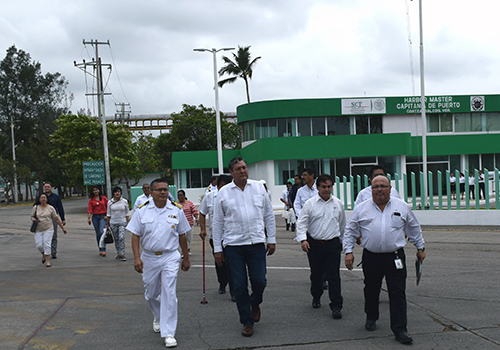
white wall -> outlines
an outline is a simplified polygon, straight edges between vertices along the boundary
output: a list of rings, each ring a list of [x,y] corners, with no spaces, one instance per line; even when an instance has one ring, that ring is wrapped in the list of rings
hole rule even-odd
[[[421,117],[417,115],[383,115],[383,134],[391,133],[395,133],[410,132],[412,136],[418,136],[422,134],[421,130]]]

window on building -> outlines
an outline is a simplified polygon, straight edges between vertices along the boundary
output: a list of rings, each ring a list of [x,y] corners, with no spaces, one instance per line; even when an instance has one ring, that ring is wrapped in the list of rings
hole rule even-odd
[[[313,117],[312,119],[311,117],[312,127],[312,135],[315,136],[322,136],[326,135],[325,128],[325,118],[323,117]]]
[[[338,117],[327,117],[328,136],[329,135],[349,135],[350,133],[350,118],[345,116],[340,116]]]
[[[355,117],[356,129],[356,134],[369,134],[369,125],[368,121],[369,117],[367,116],[357,116]]]
[[[440,131],[439,124],[439,114],[429,114],[427,117],[427,132],[438,132]]]
[[[275,138],[273,137],[278,137],[277,128],[277,120],[273,118],[268,120],[268,136],[266,137],[270,137]]]
[[[488,131],[500,131],[500,113],[496,112],[494,113],[484,113],[485,115],[485,130]]]
[[[298,132],[298,136],[311,136],[311,118],[297,118]]]
[[[482,131],[482,117],[480,113],[458,113],[454,114],[455,126],[455,132],[478,132]]]
[[[291,135],[293,137],[297,136],[296,123],[296,118],[287,118],[287,133]]]
[[[481,157],[481,169],[488,169],[488,171],[493,171],[494,169],[494,154],[482,154]]]
[[[382,116],[380,115],[369,116],[370,126],[369,133],[372,134],[381,134],[382,132]]]
[[[287,130],[287,120],[284,118],[280,118],[278,119],[277,120],[277,133],[278,137],[286,137],[291,136]]]

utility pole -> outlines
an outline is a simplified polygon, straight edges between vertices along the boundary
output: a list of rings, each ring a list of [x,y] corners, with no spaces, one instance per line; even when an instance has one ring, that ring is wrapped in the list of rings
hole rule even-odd
[[[15,146],[14,133],[14,119],[12,114],[11,117],[11,125],[12,145],[13,158],[14,178],[14,185],[13,183],[14,189],[13,188],[14,201],[16,203],[18,203],[18,198],[17,179],[16,160]]]
[[[103,136],[103,141],[104,161],[105,167],[106,189],[106,194],[108,198],[112,198],[111,187],[109,156],[106,124],[104,95],[110,95],[110,93],[104,93],[104,88],[102,74],[102,65],[107,66],[111,70],[111,64],[102,64],[101,59],[98,53],[98,45],[109,45],[109,40],[105,42],[100,42],[96,40],[86,41],[84,38],[83,45],[90,44],[95,47],[95,59],[90,63],[83,62],[83,64],[73,64],[77,67],[90,65],[93,66],[96,73],[97,87],[97,94],[85,94],[88,95],[97,95],[98,109],[98,116],[102,124]]]

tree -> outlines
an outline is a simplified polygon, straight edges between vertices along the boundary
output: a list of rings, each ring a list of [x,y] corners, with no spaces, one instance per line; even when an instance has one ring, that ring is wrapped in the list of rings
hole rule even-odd
[[[37,178],[41,180],[46,179],[53,170],[58,168],[48,156],[50,149],[49,136],[56,128],[53,122],[63,113],[67,112],[72,96],[66,93],[67,81],[58,73],[47,73],[43,75],[41,71],[41,64],[32,60],[29,54],[12,46],[7,51],[6,56],[0,63],[0,157],[7,159],[12,159],[11,121],[14,120],[14,135],[16,154],[16,169],[23,172],[22,181],[33,181]],[[54,178],[50,179],[59,185]]]
[[[171,132],[160,135],[157,140],[156,149],[156,154],[159,154],[161,158],[161,167],[165,173],[170,174],[171,166],[171,159],[172,151],[184,151],[217,150],[216,123],[216,114],[214,109],[205,107],[201,105],[197,107],[195,106],[184,104],[183,109],[180,113],[172,113],[173,121]],[[241,127],[237,124],[226,121],[221,112],[221,129],[223,144],[223,149],[232,149],[241,147]]]
[[[254,66],[255,68],[256,63],[261,57],[257,57],[251,60],[250,50],[249,52],[250,46],[244,47],[238,46],[238,50],[237,55],[233,53],[233,57],[234,61],[225,56],[221,57],[226,64],[226,65],[219,70],[219,76],[226,74],[232,77],[219,81],[218,84],[221,88],[227,83],[234,83],[238,78],[242,78],[245,82],[247,99],[248,103],[250,103],[249,87],[249,81],[252,77],[253,71]]]
[[[145,134],[141,132],[135,137],[136,153],[136,158],[140,161],[142,170],[147,173],[156,172],[160,171],[160,167],[161,161],[157,154],[155,153],[156,151],[157,138],[151,135]]]
[[[55,158],[59,163],[64,164],[70,183],[75,186],[83,184],[83,161],[90,161],[103,160],[102,127],[96,118],[80,114],[81,115],[63,115],[55,122],[58,128],[50,138],[55,147],[49,155]],[[110,164],[111,182],[115,184],[125,182],[127,186],[127,191],[130,192],[130,187],[138,183],[145,174],[137,157],[137,147],[133,142],[133,134],[126,126],[121,124],[107,123],[108,145]]]

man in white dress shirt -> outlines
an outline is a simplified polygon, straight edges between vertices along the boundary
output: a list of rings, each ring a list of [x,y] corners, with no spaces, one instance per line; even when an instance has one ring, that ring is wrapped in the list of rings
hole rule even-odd
[[[366,201],[364,200],[372,199],[372,190],[370,185],[359,192],[356,198],[355,202],[355,206],[358,206],[360,203]],[[369,169],[369,180],[371,184],[371,182],[373,178],[380,175],[387,176],[387,174],[384,168],[378,165],[376,165]],[[400,198],[399,194],[395,189],[391,187],[391,191],[390,196],[393,197]]]
[[[263,293],[266,286],[266,254],[271,255],[275,252],[276,234],[276,228],[273,210],[269,197],[262,183],[248,179],[248,171],[246,161],[240,157],[235,157],[229,163],[229,171],[233,178],[232,182],[219,190],[214,207],[213,232],[214,251],[217,264],[221,266],[224,260],[223,248],[229,264],[240,321],[243,326],[242,336],[252,336],[254,323],[260,320],[260,305],[263,299]],[[250,278],[252,294],[248,294],[248,274]],[[267,228],[267,237],[263,229]]]
[[[354,260],[353,249],[357,238],[361,236],[363,251],[362,262],[365,286],[364,290],[366,319],[365,330],[374,331],[379,317],[379,298],[382,281],[385,276],[389,296],[391,329],[399,342],[406,344],[412,343],[413,339],[407,334],[407,322],[406,285],[407,269],[404,248],[406,243],[405,234],[417,249],[417,258],[421,263],[425,258],[425,249],[420,225],[412,211],[404,201],[390,196],[391,185],[388,178],[380,175],[375,177],[372,181],[372,199],[363,202],[355,208],[346,227],[343,241],[345,256],[345,265],[350,271],[353,267]]]
[[[310,267],[311,293],[313,297],[312,306],[317,309],[321,306],[320,299],[323,293],[323,280],[327,281],[329,285],[330,308],[334,319],[342,319],[342,311],[343,299],[341,293],[340,266],[340,259],[342,248],[342,242],[346,221],[343,203],[337,198],[332,195],[333,179],[330,175],[323,174],[318,177],[316,183],[318,190],[317,195],[307,200],[302,209],[297,225],[297,234],[296,241],[301,243],[302,250],[307,253]]]
[[[306,201],[313,196],[317,195],[317,190],[315,180],[316,175],[316,171],[312,168],[305,168],[302,173],[302,177],[304,181],[304,186],[301,187],[297,192],[294,203],[294,208],[297,219],[300,215],[300,212]]]
[[[134,204],[134,211],[138,209],[140,205],[144,203],[150,199],[151,194],[150,189],[150,185],[146,183],[142,185],[143,194],[137,197],[137,198]]]
[[[165,347],[173,347],[177,346],[175,335],[177,325],[178,305],[176,294],[177,278],[181,256],[178,250],[180,244],[183,255],[181,269],[186,272],[190,267],[186,234],[191,228],[182,210],[168,200],[169,191],[167,182],[161,178],[151,182],[152,199],[136,211],[126,228],[132,233],[132,248],[134,256],[134,267],[136,271],[142,274],[145,290],[145,298],[154,316],[153,325],[154,332],[161,332],[161,337],[165,338]],[[140,244],[144,250],[140,255]]]

